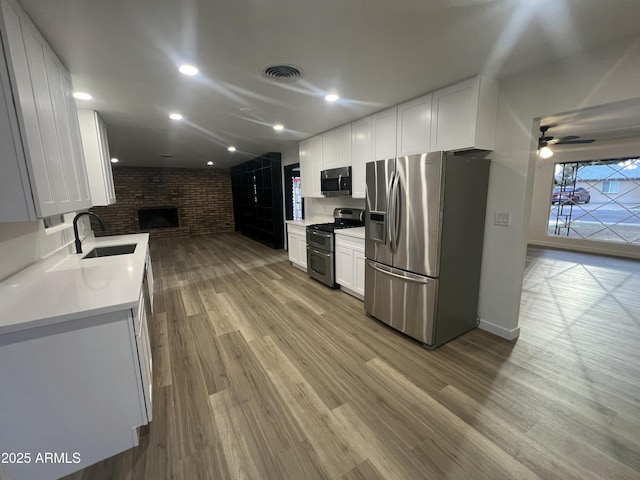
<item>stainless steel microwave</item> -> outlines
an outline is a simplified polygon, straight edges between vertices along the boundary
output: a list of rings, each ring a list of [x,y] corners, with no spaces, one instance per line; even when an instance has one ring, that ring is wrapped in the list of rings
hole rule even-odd
[[[332,196],[351,195],[351,167],[343,167],[331,169],[321,171],[321,192],[326,196]]]

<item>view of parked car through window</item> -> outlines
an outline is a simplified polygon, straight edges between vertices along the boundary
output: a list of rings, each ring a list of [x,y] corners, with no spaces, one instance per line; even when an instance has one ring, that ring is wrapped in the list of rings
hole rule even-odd
[[[560,163],[556,165],[549,217],[548,234],[552,235],[620,243],[640,244],[640,158],[627,158],[606,160]]]

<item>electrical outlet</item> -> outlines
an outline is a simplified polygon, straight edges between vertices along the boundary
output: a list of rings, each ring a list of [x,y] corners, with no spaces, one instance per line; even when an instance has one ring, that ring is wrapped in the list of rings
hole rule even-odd
[[[510,226],[510,212],[496,212],[495,215],[495,225],[502,226]]]

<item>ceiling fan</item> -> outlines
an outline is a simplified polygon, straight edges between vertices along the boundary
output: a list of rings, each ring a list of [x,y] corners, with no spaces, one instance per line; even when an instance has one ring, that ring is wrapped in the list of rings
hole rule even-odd
[[[595,142],[595,139],[581,139],[581,136],[571,135],[567,136],[558,138],[553,138],[555,137],[546,134],[548,130],[557,125],[549,125],[545,126],[540,126],[541,137],[538,140],[538,149],[552,145],[577,144],[589,144]]]

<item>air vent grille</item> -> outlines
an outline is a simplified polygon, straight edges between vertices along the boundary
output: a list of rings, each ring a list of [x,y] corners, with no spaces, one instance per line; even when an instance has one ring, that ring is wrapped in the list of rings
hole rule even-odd
[[[285,82],[291,82],[300,79],[303,75],[303,71],[298,67],[291,65],[273,65],[269,66],[262,70],[262,74],[265,78],[278,81]]]

